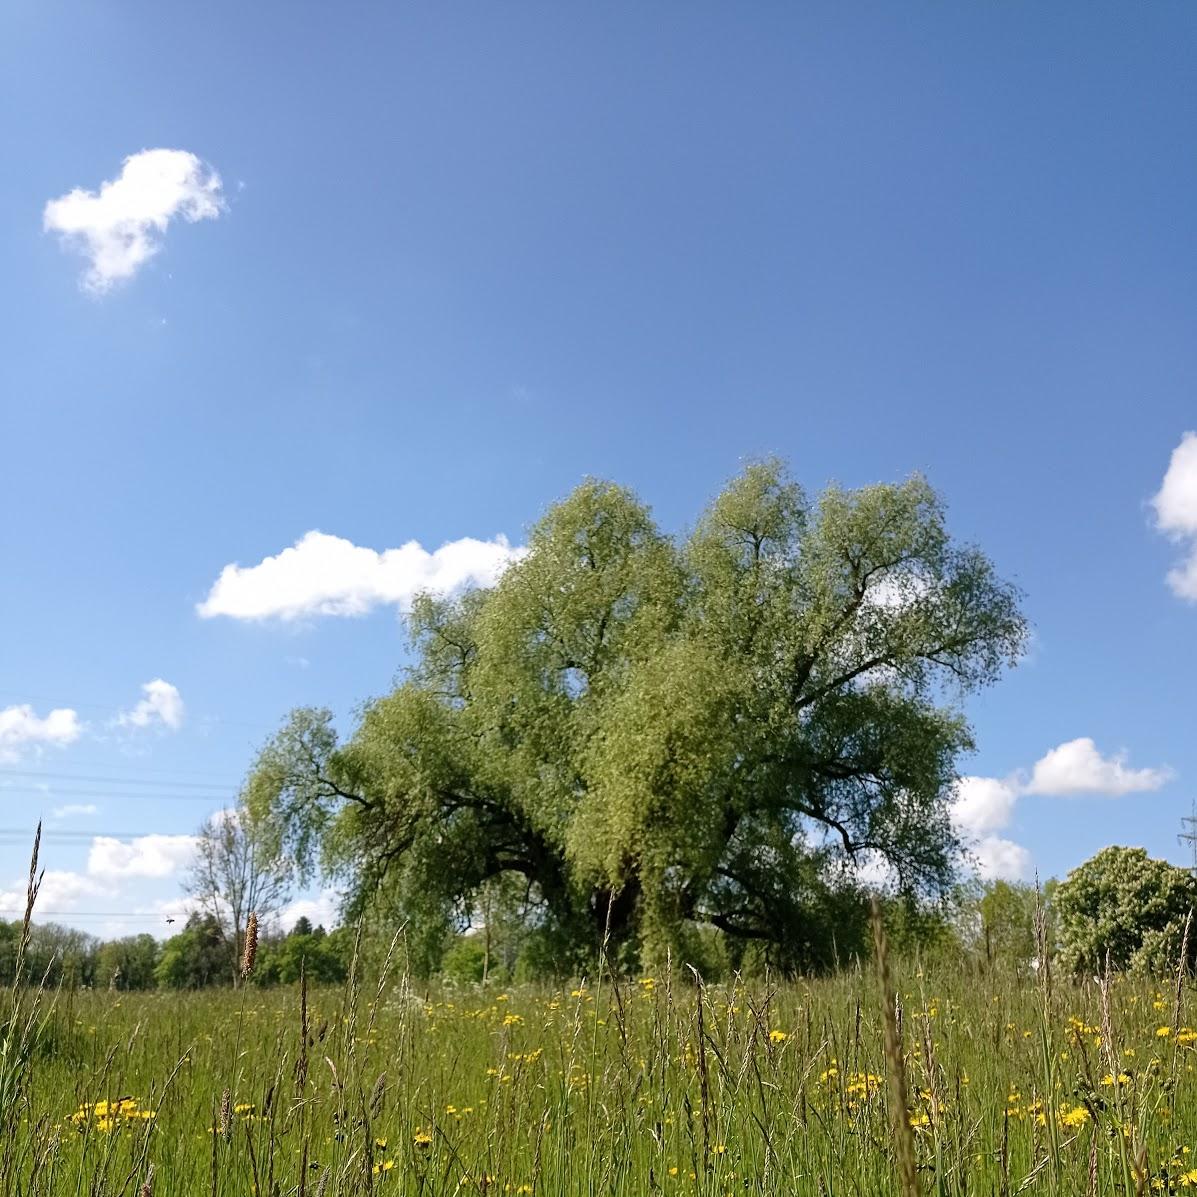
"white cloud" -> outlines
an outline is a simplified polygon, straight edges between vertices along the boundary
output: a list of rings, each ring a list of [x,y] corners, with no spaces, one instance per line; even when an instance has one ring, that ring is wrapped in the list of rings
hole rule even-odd
[[[1004,828],[1009,824],[1019,792],[1017,783],[1009,780],[972,776],[960,778],[951,811],[952,824],[959,835],[972,837],[979,836]]]
[[[1031,855],[1023,846],[993,833],[1004,829],[1009,825],[1021,790],[1017,778],[1003,779],[974,776],[967,776],[960,779],[951,809],[951,820],[954,829],[974,858],[978,874],[985,879],[1022,880],[1031,873]]]
[[[51,813],[53,819],[57,820],[77,816],[88,816],[98,813],[98,807],[94,804],[82,804],[72,803],[54,808]]]
[[[1091,738],[1083,737],[1056,746],[1035,763],[1029,783],[1024,788],[1024,793],[1057,796],[1088,794],[1118,796],[1133,792],[1156,790],[1167,783],[1174,775],[1169,768],[1152,768],[1130,769],[1125,764],[1125,754],[1104,758]]]
[[[1011,840],[996,836],[985,836],[975,843],[972,850],[977,862],[977,872],[985,880],[1023,881],[1029,879],[1032,874],[1032,858],[1030,852],[1023,846]]]
[[[1010,826],[1018,800],[1022,795],[1063,796],[1086,794],[1113,796],[1159,788],[1173,776],[1167,768],[1128,769],[1123,756],[1103,757],[1092,739],[1084,737],[1056,746],[1034,764],[1029,780],[1022,771],[1004,779],[966,775],[959,780],[950,813],[953,828],[973,857],[979,875],[985,879],[1025,880],[1032,874],[1032,856],[1024,846],[997,834]]]
[[[100,836],[93,839],[87,862],[87,875],[109,882],[130,878],[160,878],[177,874],[191,862],[196,846],[196,837],[189,835],[167,835],[154,834],[137,837],[127,842],[113,837]]]
[[[1160,490],[1152,501],[1156,510],[1158,525],[1162,531],[1188,536],[1197,534],[1197,432],[1190,431],[1185,433],[1170,457],[1170,463]]]
[[[97,193],[78,188],[46,204],[43,215],[43,229],[60,233],[65,244],[80,251],[90,263],[80,282],[84,289],[100,295],[117,283],[128,279],[161,248],[162,238],[170,222],[178,216],[191,223],[218,217],[224,209],[220,176],[192,153],[171,149],[151,149],[126,157],[119,177],[102,183]]]
[[[1185,433],[1172,454],[1161,488],[1152,500],[1158,528],[1176,540],[1185,542],[1185,555],[1180,564],[1168,572],[1167,579],[1172,591],[1182,598],[1197,602],[1197,433],[1190,431]]]
[[[380,553],[335,536],[311,530],[291,547],[248,568],[235,564],[225,566],[205,600],[196,607],[200,617],[226,616],[242,620],[280,619],[286,621],[315,615],[357,616],[381,605],[406,606],[420,592],[448,593],[471,585],[490,586],[511,562],[523,556],[526,550],[511,546],[503,535],[488,541],[466,538],[444,544],[431,554],[416,541]]]
[[[282,931],[290,931],[301,917],[306,917],[314,927],[323,925],[328,930],[337,924],[339,907],[342,895],[333,888],[324,888],[316,898],[301,898],[294,900],[278,912],[274,920]]]
[[[23,704],[0,709],[0,762],[11,763],[19,759],[24,749],[41,747],[45,745],[64,746],[75,742],[82,733],[83,726],[74,710],[66,708],[53,709],[45,716],[40,718],[29,704]]]
[[[80,902],[98,897],[105,892],[103,886],[91,878],[78,873],[60,870],[45,870],[34,911],[68,912],[77,908]],[[27,896],[26,881],[16,881],[12,888],[0,892],[0,917],[12,918],[23,915]]]
[[[143,684],[141,688],[144,696],[131,710],[121,713],[116,720],[117,726],[143,728],[158,724],[177,731],[182,725],[185,709],[179,690],[172,684],[159,678]]]
[[[913,607],[931,593],[933,586],[931,580],[919,571],[911,569],[895,569],[886,571],[875,578],[869,586],[865,598],[865,605],[889,612],[898,612]]]

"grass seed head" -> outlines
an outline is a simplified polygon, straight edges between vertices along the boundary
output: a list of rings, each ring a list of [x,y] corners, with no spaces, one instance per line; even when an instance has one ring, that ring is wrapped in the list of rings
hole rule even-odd
[[[258,916],[256,912],[250,912],[247,922],[241,964],[241,973],[242,979],[247,979],[252,973],[255,965],[258,943]]]

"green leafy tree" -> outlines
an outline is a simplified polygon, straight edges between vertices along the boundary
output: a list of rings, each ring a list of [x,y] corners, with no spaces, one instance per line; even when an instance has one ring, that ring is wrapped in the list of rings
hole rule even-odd
[[[1041,908],[1046,919],[1048,943],[1054,942],[1050,902],[1055,883],[1050,881],[1039,891],[1032,885],[1002,880],[992,880],[983,882],[974,881],[960,886],[952,901],[952,919],[958,947],[983,959],[987,965],[1022,967],[1030,964],[1039,951],[1035,913]]]
[[[300,918],[291,932],[281,938],[270,941],[260,955],[260,965],[254,976],[262,983],[292,983],[298,980],[302,969],[311,983],[336,983],[344,980],[348,973],[349,957],[347,949],[353,946],[343,935],[328,935],[322,927],[313,928],[308,918]]]
[[[1111,968],[1149,971],[1174,970],[1179,960],[1185,920],[1197,904],[1197,883],[1189,871],[1151,857],[1141,848],[1109,846],[1069,873],[1054,891],[1053,902],[1062,966],[1077,972],[1100,973],[1108,960]],[[1190,939],[1190,956],[1197,948],[1197,929]]]
[[[22,925],[20,921],[0,921],[0,984],[10,985],[14,979],[17,952],[22,932]]]
[[[615,961],[660,960],[704,926],[783,968],[819,967],[853,946],[832,934],[841,911],[860,908],[857,868],[867,858],[884,860],[906,896],[937,894],[952,882],[960,848],[947,816],[958,756],[973,744],[959,701],[1015,660],[1025,637],[1016,597],[979,550],[951,542],[939,499],[922,479],[849,491],[833,488],[812,503],[775,462],[751,466],[718,497],[684,541],[662,535],[645,506],[621,486],[589,481],[549,511],[531,532],[527,554],[489,590],[415,602],[409,623],[418,662],[397,690],[365,707],[353,736],[339,744],[327,712],[300,709],[261,755],[247,791],[254,807],[276,821],[304,874],[319,866],[346,885],[352,910],[378,904],[432,937],[469,926],[485,883],[512,874],[525,886],[530,927],[560,969],[574,968],[605,942]]]
[[[97,959],[100,942],[97,938],[77,929],[48,922],[32,924],[26,956],[25,973],[26,980],[36,984],[44,979],[48,985],[89,986],[95,984]]]
[[[97,953],[96,979],[98,984],[122,990],[139,990],[153,988],[157,982],[155,973],[160,949],[155,937],[146,933],[105,942],[101,945]]]
[[[201,988],[230,981],[226,942],[217,919],[212,914],[197,914],[190,915],[182,932],[167,940],[155,969],[155,976],[159,985],[165,988]]]

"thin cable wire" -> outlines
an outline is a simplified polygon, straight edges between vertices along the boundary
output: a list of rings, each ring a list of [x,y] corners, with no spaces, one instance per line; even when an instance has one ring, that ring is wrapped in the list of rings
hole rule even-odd
[[[109,777],[50,771],[11,769],[0,769],[0,778],[8,776],[71,781],[88,783],[155,786],[164,784],[156,779],[141,777]],[[214,783],[207,783],[174,781],[167,784],[170,788],[187,789],[219,790],[238,787],[227,787]]]
[[[6,798],[35,800],[44,805],[67,805],[75,803],[111,800],[156,802],[160,801],[175,802],[200,802],[215,803],[232,801],[235,793],[228,791],[217,794],[196,794],[144,793],[69,791],[47,791],[19,789],[9,790],[0,789],[0,804]]]

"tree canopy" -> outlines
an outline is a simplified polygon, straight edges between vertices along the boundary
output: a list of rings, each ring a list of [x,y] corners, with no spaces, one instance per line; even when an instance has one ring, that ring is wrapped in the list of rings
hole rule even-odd
[[[1070,872],[1055,890],[1054,901],[1062,964],[1074,972],[1100,973],[1107,967],[1149,972],[1166,972],[1177,967],[1185,940],[1186,921],[1197,906],[1197,881],[1188,870],[1150,856],[1144,849],[1110,845]],[[1193,930],[1186,947],[1190,958],[1197,952],[1197,930]]]
[[[467,925],[483,884],[499,876],[519,879],[530,924],[550,943],[562,970],[575,966],[603,940],[630,960],[686,951],[696,934],[715,928],[734,955],[750,945],[783,968],[818,967],[846,949],[860,920],[861,865],[884,865],[897,893],[936,896],[951,883],[962,851],[948,818],[959,756],[973,746],[961,700],[1017,660],[1026,632],[1015,589],[999,579],[982,551],[949,538],[941,501],[923,479],[851,490],[832,487],[813,502],[776,461],[751,465],[715,499],[686,538],[667,537],[635,495],[618,485],[590,480],[548,511],[530,533],[527,551],[490,589],[416,600],[408,622],[416,661],[392,692],[364,706],[353,734],[339,742],[328,711],[299,709],[259,756],[246,793],[254,808],[276,820],[303,876],[319,869],[344,883],[353,909],[386,909],[429,936],[452,922]]]

